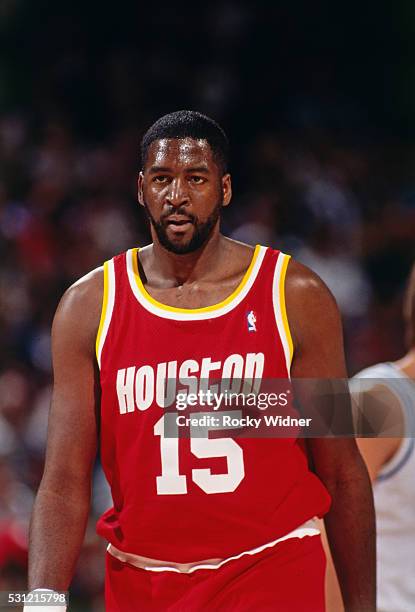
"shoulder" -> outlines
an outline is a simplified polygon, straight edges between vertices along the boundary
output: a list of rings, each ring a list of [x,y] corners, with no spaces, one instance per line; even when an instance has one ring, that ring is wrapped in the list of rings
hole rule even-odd
[[[104,289],[104,267],[102,266],[88,273],[77,281],[67,289],[61,299],[56,312],[53,324],[52,334],[56,336],[58,334],[68,334],[74,337],[84,338],[89,342],[95,339],[98,330],[101,313]]]
[[[320,277],[306,266],[291,258],[288,264],[285,282],[285,298],[289,323],[294,344],[298,344],[305,332],[313,328],[316,332],[331,327],[338,327],[340,323],[340,316],[335,298]]]
[[[92,308],[94,310],[99,306],[102,301],[102,297],[104,286],[104,266],[95,269],[79,279],[65,291],[58,308],[65,308],[66,310],[77,311],[82,309],[84,315],[87,314],[86,309]]]
[[[326,285],[319,276],[306,266],[291,258],[290,258],[287,269],[286,278],[286,298],[293,302],[307,300],[307,302],[312,302],[316,300],[325,305],[329,303],[336,305],[334,297]]]
[[[349,386],[353,401],[354,416],[358,434],[363,436],[377,434],[381,436],[387,431],[389,439],[393,436],[403,436],[405,432],[405,416],[406,408],[405,395],[397,370],[389,363],[379,363],[364,369],[356,374],[349,382]],[[412,406],[408,412],[412,413]],[[388,442],[381,442],[385,446]]]
[[[383,407],[387,408],[386,412],[397,414],[402,412],[404,407],[404,400],[401,404],[401,399],[399,391],[401,387],[400,382],[399,374],[393,366],[389,363],[379,363],[361,370],[350,379],[349,384],[350,390],[357,404],[364,408],[366,412],[371,406],[374,413],[380,417],[382,413],[378,410]]]
[[[381,362],[365,368],[356,373],[351,380],[361,379],[384,378],[397,377],[395,370],[391,364],[386,362]]]
[[[350,381],[349,386],[352,398],[353,416],[359,449],[365,460],[372,482],[383,472],[394,473],[393,466],[400,463],[400,457],[404,456],[408,450],[407,424],[408,416],[406,412],[407,407],[405,401],[400,392],[402,388],[399,378],[399,373],[393,364],[387,362],[373,365],[358,372]],[[412,412],[412,404],[409,408],[409,420]]]

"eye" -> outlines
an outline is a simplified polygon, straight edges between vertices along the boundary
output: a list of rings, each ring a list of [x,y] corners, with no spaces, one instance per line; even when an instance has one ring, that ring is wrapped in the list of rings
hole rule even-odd
[[[207,180],[203,177],[198,175],[193,175],[189,177],[190,182],[191,182],[194,184],[202,184]]]
[[[164,175],[157,175],[152,178],[153,182],[159,184],[164,184],[168,182],[169,178],[168,176]]]

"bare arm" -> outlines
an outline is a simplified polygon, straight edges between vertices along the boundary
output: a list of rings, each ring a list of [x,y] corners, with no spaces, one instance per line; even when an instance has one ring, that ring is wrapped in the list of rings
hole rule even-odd
[[[102,298],[102,270],[96,270],[67,290],[56,312],[52,330],[52,343],[54,386],[49,422],[45,469],[35,503],[30,527],[29,568],[29,588],[49,588],[66,591],[71,580],[84,535],[90,507],[91,473],[97,449],[97,410],[99,401],[98,382],[94,351]]]
[[[390,396],[374,381],[374,388],[359,392],[359,380],[354,379],[354,386],[358,388],[352,393],[358,435],[365,435],[364,423],[368,423],[370,427],[370,435],[381,434],[385,427],[390,431],[394,428],[402,435],[403,427],[403,417],[399,406],[392,406],[396,398]],[[372,482],[374,482],[383,466],[393,457],[399,448],[401,441],[401,437],[363,437],[357,439],[357,444],[365,463]],[[325,532],[323,532],[323,541],[327,559],[326,584],[326,600],[328,612],[341,612],[343,609],[340,590]],[[388,408],[387,414],[389,418],[385,418],[385,404]],[[379,422],[379,414],[381,414],[381,418]],[[362,414],[365,418],[362,421]],[[379,430],[376,425],[380,425]]]
[[[332,506],[325,518],[325,524],[346,610],[362,612],[375,610],[375,526],[372,491],[368,474],[354,439],[342,437],[330,438],[316,438],[307,440],[312,467],[332,496]],[[295,262],[291,262],[288,268],[286,286],[288,319],[294,336],[295,351],[291,374],[293,379],[312,379],[296,386],[296,396],[304,408],[312,413],[320,408],[312,403],[319,396],[318,379],[346,379],[341,324],[335,300],[320,279],[306,268]],[[340,403],[343,414],[351,420],[350,403],[346,393],[333,399],[333,405],[337,411]],[[330,402],[323,409],[330,413]]]
[[[359,377],[352,380],[352,394],[357,415],[357,434],[363,437],[357,439],[357,444],[366,464],[372,482],[376,479],[383,466],[395,455],[399,448],[405,431],[404,418],[399,400],[390,389],[375,379],[368,388],[368,379],[364,380],[365,390],[359,391]],[[370,428],[369,436],[365,429],[366,422]]]

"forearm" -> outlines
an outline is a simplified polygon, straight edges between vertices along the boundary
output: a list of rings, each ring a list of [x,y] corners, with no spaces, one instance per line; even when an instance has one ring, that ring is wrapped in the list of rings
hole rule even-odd
[[[368,612],[376,609],[376,543],[375,520],[372,491],[367,471],[359,455],[352,466],[347,466],[341,474],[334,481],[325,483],[333,499],[332,506],[325,518],[325,524],[329,542],[346,610],[356,612]]]
[[[72,577],[84,536],[89,512],[90,496],[89,487],[77,492],[62,489],[58,491],[51,487],[41,486],[35,502],[30,529],[29,564],[29,589],[43,587],[58,590],[67,590]]]

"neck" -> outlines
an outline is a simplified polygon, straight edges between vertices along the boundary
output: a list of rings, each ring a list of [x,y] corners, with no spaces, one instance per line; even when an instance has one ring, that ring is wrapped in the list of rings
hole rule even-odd
[[[175,281],[178,285],[199,280],[214,268],[217,263],[224,238],[219,232],[219,227],[217,224],[208,240],[200,249],[191,253],[183,254],[176,254],[169,251],[162,246],[158,241],[156,236],[152,231],[153,237],[153,245],[151,253],[152,267],[157,270],[163,278]]]
[[[404,357],[399,360],[395,362],[395,365],[410,378],[415,379],[415,346],[409,350],[409,351]]]

